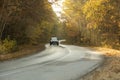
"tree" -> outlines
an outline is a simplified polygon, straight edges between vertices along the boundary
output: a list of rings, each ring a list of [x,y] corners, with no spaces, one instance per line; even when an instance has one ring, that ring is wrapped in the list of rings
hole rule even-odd
[[[48,26],[52,23],[56,22],[57,18],[56,19],[55,14],[52,9],[50,4],[49,4],[47,0],[28,0],[30,1],[26,0],[6,0],[8,1],[4,0],[1,0],[0,3],[1,4],[3,5],[1,6],[0,7],[1,10],[0,15],[0,19],[1,17],[0,21],[1,27],[0,25],[1,39],[3,40],[9,35],[11,40],[12,39],[18,40],[16,41],[21,44],[21,43],[25,43],[31,41],[32,38],[31,37],[30,38],[31,34],[37,34],[34,36],[39,36],[45,34],[45,33],[40,32],[43,31],[42,28],[43,30],[43,23],[44,25],[44,30],[46,30],[47,30],[51,27],[48,28]],[[39,32],[34,31],[37,30],[38,28],[38,31]],[[41,39],[43,38],[38,38]],[[40,31],[39,29],[41,29]]]
[[[119,24],[120,18],[119,19],[120,15],[119,13],[120,11],[120,1],[118,0],[76,0],[78,1],[72,0],[66,0],[64,3],[64,9],[67,22],[68,29],[72,27],[77,29],[79,30],[74,32],[78,35],[77,36],[78,40],[78,42],[87,44],[87,46],[89,42],[92,45],[109,45],[113,46],[117,44],[119,45],[120,40],[119,36],[120,30]],[[80,33],[78,34],[76,33]]]
[[[101,36],[101,40],[103,40],[100,42],[105,42],[105,44],[107,44],[112,45],[118,43],[118,39],[119,27],[118,23],[120,20],[119,16],[120,16],[119,12],[120,8],[119,8],[120,6],[119,5],[120,1],[118,0],[100,0],[96,1],[92,0],[88,0],[83,8],[83,11],[86,16],[86,17],[88,21],[88,25],[89,23],[88,27],[97,28],[97,29],[99,32],[99,36]]]

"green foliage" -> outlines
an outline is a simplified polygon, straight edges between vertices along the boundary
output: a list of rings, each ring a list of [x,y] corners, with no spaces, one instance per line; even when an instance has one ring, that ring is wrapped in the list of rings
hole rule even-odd
[[[5,54],[11,52],[13,52],[17,50],[17,42],[15,40],[11,40],[8,38],[7,38],[4,40],[3,41],[0,45],[0,52],[1,54]]]

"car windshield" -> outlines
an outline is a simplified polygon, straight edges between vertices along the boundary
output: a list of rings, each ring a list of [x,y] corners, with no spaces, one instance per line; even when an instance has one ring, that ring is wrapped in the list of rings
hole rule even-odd
[[[52,37],[51,40],[58,40],[57,37]]]

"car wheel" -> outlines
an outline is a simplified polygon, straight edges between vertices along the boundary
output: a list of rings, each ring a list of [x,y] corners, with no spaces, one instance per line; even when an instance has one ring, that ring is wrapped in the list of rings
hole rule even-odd
[[[52,42],[50,42],[50,47],[52,44]]]
[[[59,45],[58,41],[57,43],[57,47]]]

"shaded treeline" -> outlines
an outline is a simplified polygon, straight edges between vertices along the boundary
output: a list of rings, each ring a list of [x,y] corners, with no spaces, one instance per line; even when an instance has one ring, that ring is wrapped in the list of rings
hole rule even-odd
[[[66,37],[67,41],[74,43],[80,44],[91,45],[101,45],[111,47],[120,47],[120,4],[120,0],[65,0],[64,5],[64,10],[65,14],[63,14],[62,18],[64,19],[65,17],[66,21],[65,20],[63,24],[64,26],[62,27],[66,30],[62,31],[65,32]]]
[[[48,42],[50,36],[54,34],[54,28],[55,22],[56,24],[58,20],[56,16],[51,7],[51,3],[48,2],[48,0],[0,0],[0,54],[3,54],[11,52],[16,50],[19,48],[16,46],[24,44],[34,44],[34,45]]]
[[[57,20],[53,11],[52,10],[51,6],[48,2],[47,0],[0,0],[0,39],[3,40],[7,37],[9,36],[10,38],[16,40],[19,44],[28,42],[32,43],[43,42],[47,41],[47,40],[51,34],[50,35],[53,26],[54,24]]]

